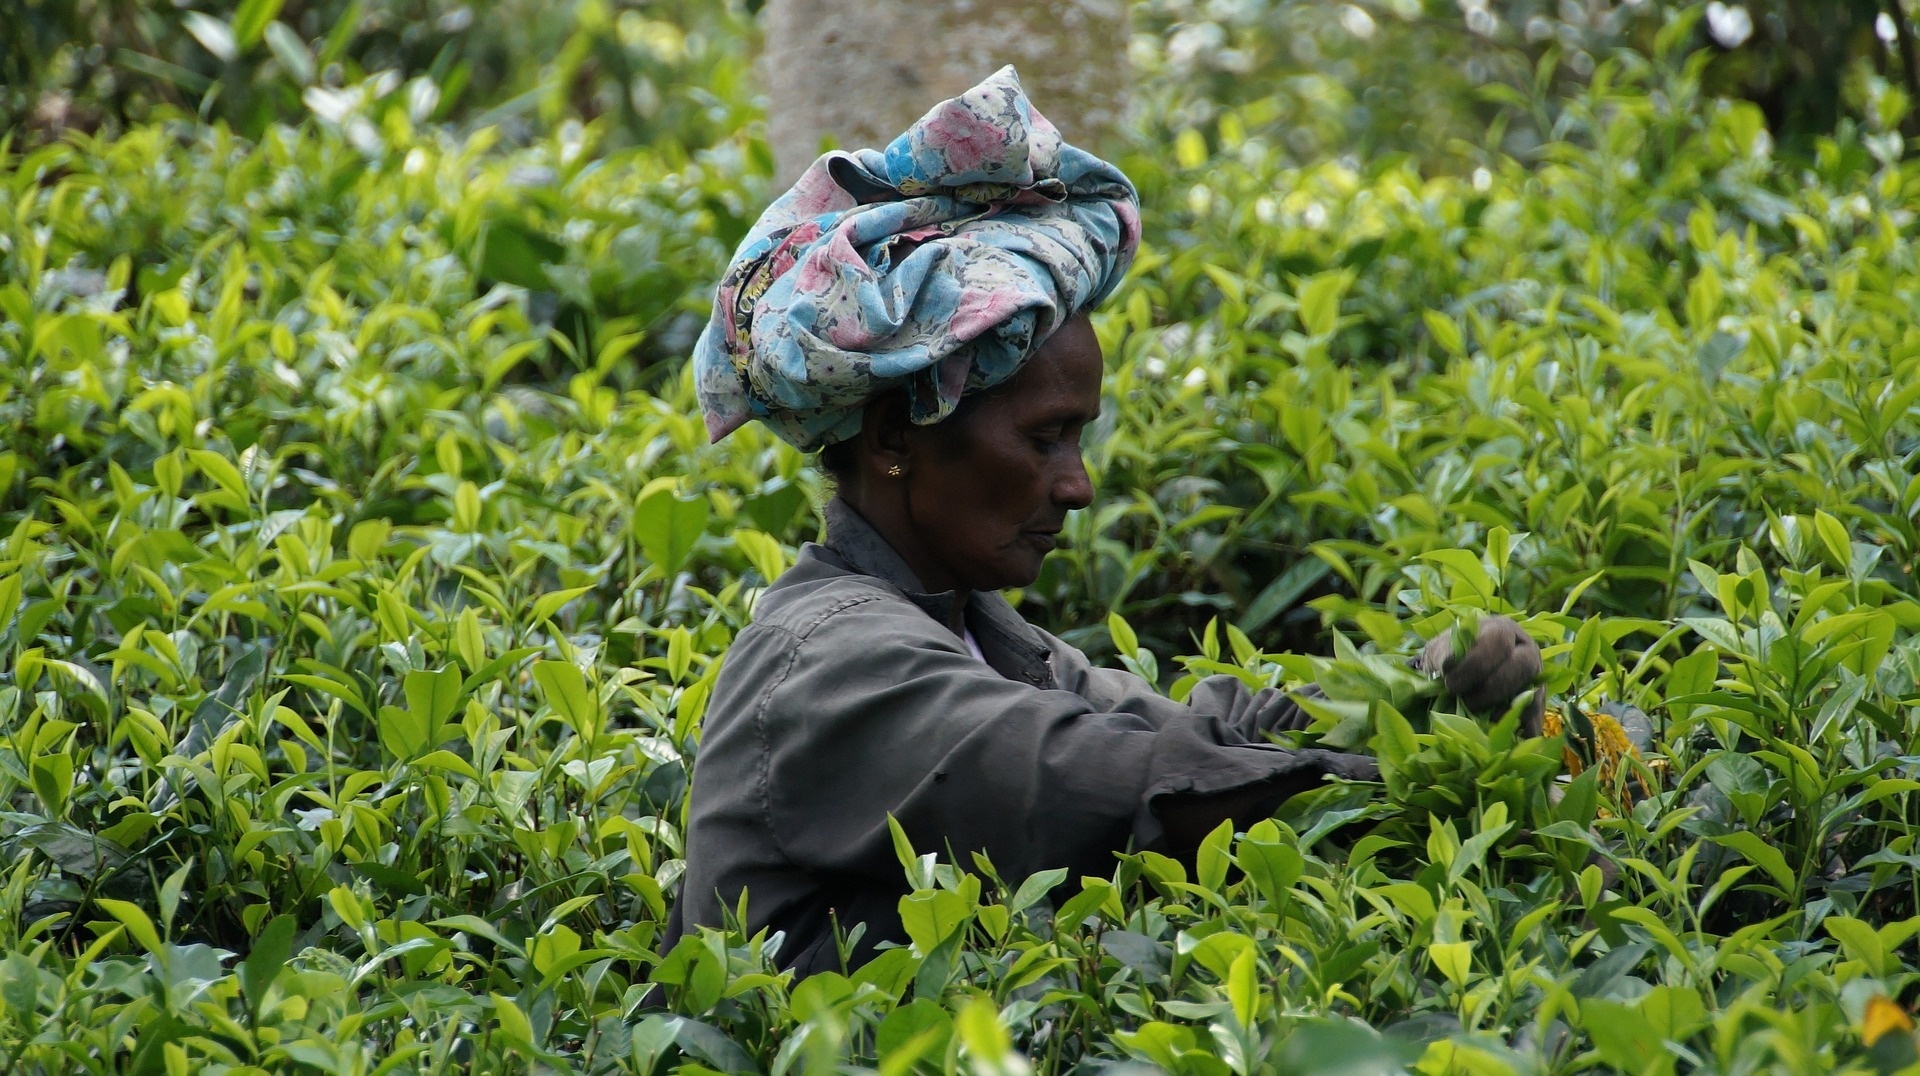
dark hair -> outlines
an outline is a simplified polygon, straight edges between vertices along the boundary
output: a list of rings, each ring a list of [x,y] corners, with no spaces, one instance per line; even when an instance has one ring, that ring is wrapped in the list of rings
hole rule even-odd
[[[858,467],[858,436],[842,441],[829,444],[819,450],[818,460],[821,468],[838,484],[844,485],[855,477]]]

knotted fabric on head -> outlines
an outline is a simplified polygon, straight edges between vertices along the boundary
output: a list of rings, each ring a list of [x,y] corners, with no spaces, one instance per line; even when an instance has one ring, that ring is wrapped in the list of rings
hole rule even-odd
[[[965,394],[1007,381],[1065,320],[1103,300],[1121,280],[1137,249],[1140,231],[1137,193],[1118,168],[1071,144],[1029,103],[1010,65],[963,94],[937,106],[884,150],[826,153],[762,215],[733,256],[694,354],[697,387],[710,435],[716,441],[755,417],[803,451],[855,436],[867,401],[894,388],[905,387],[914,423],[934,424],[950,414]]]

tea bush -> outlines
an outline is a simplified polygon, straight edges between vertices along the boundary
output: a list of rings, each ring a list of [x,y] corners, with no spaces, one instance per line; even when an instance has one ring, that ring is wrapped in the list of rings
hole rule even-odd
[[[1490,163],[1489,147],[1530,162],[1542,146],[1559,140],[1553,128],[1561,101],[1579,96],[1601,64],[1625,51],[1648,55],[1679,46],[1695,55],[1710,93],[1747,99],[1762,107],[1774,136],[1797,151],[1810,151],[1816,139],[1872,113],[1873,83],[1890,78],[1913,96],[1920,81],[1909,9],[1892,0],[1437,0],[1135,0],[1132,56],[1150,100],[1143,120],[1170,135],[1184,125],[1208,124],[1223,110],[1258,102],[1254,118],[1281,150],[1302,163],[1345,154],[1365,159],[1404,153],[1452,170]],[[1512,89],[1540,91],[1538,108],[1516,112],[1503,106],[1502,97]]]
[[[427,126],[396,87],[343,101],[336,115],[242,139],[219,127],[169,123],[5,153],[0,185],[0,837],[0,1071],[1051,1071],[1135,1066],[1178,1072],[1893,1071],[1912,1063],[1920,819],[1920,270],[1898,95],[1886,86],[1880,122],[1827,137],[1806,160],[1779,156],[1758,109],[1703,94],[1699,58],[1680,49],[1600,65],[1590,91],[1555,104],[1557,135],[1540,162],[1437,177],[1402,159],[1297,165],[1262,133],[1263,104],[1238,105],[1128,159],[1146,197],[1150,245],[1099,323],[1112,368],[1089,456],[1102,493],[1021,601],[1034,618],[1182,693],[1203,673],[1327,686],[1310,740],[1376,752],[1385,786],[1330,786],[1239,834],[1223,827],[1191,859],[1122,855],[1110,876],[1011,878],[900,847],[911,943],[845,976],[778,973],[774,939],[713,930],[656,953],[680,873],[682,798],[716,664],[762,588],[817,531],[823,481],[808,461],[754,428],[709,446],[680,364],[713,278],[764,195],[765,150],[743,136],[694,153],[603,146],[599,126],[564,125],[520,148]],[[1519,615],[1545,648],[1560,734],[1542,738],[1448,713],[1400,660],[1426,638],[1493,611]]]
[[[735,0],[582,0],[553,4],[506,0],[477,4],[446,0],[215,0],[194,4],[165,0],[0,0],[0,129],[56,135],[66,129],[110,132],[182,112],[218,121],[255,138],[276,122],[296,122],[310,111],[323,114],[371,78],[404,81],[418,111],[443,121],[527,132],[548,129],[563,118],[602,119],[608,137],[625,143],[706,145],[741,125],[753,112],[745,80],[753,22]]]

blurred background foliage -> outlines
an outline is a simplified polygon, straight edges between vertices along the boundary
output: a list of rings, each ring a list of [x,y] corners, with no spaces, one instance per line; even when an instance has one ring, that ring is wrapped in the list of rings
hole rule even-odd
[[[753,22],[740,0],[567,0],[558,4],[531,0],[250,0],[178,3],[167,0],[3,0],[0,17],[0,124],[42,136],[66,128],[113,131],[142,120],[183,112],[222,122],[253,138],[275,122],[299,122],[310,111],[325,118],[335,95],[372,79],[377,90],[408,93],[418,117],[469,126],[500,125],[521,139],[565,119],[608,119],[604,129],[616,143],[706,145],[739,128]]]
[[[1876,85],[1889,80],[1911,88],[1900,32],[1912,25],[1900,0],[1760,0],[1749,4],[1614,0],[1145,0],[1136,5],[1135,64],[1156,77],[1145,80],[1155,98],[1139,111],[1177,126],[1202,124],[1222,111],[1259,101],[1290,153],[1303,162],[1343,154],[1363,159],[1394,152],[1414,154],[1429,163],[1470,166],[1498,150],[1524,159],[1562,134],[1558,103],[1591,81],[1602,62],[1616,55],[1692,54],[1710,95],[1748,98],[1762,107],[1774,136],[1798,148],[1873,107]]]
[[[497,123],[519,139],[566,119],[600,120],[609,144],[705,146],[742,127],[759,0],[497,0],[0,0],[0,126],[42,139],[69,128],[115,131],[132,122],[181,111],[220,121],[247,136],[330,109],[334,95],[374,78],[374,87],[409,94],[417,116],[470,127]],[[1643,0],[1136,0],[1132,62],[1144,74],[1138,115],[1177,127],[1202,125],[1221,111],[1259,102],[1297,160],[1406,151],[1438,164],[1474,164],[1492,148],[1522,156],[1555,136],[1554,92],[1584,83],[1616,51],[1697,53],[1710,94],[1747,97],[1762,107],[1774,136],[1796,147],[1875,107],[1875,85],[1886,80],[1913,91],[1911,16],[1903,0],[1754,0],[1744,3]]]

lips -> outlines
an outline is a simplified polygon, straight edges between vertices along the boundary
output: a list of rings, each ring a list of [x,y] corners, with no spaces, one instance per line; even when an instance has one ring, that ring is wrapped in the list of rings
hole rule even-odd
[[[1025,536],[1029,543],[1039,548],[1044,552],[1050,552],[1057,548],[1061,543],[1059,531],[1027,531]]]

